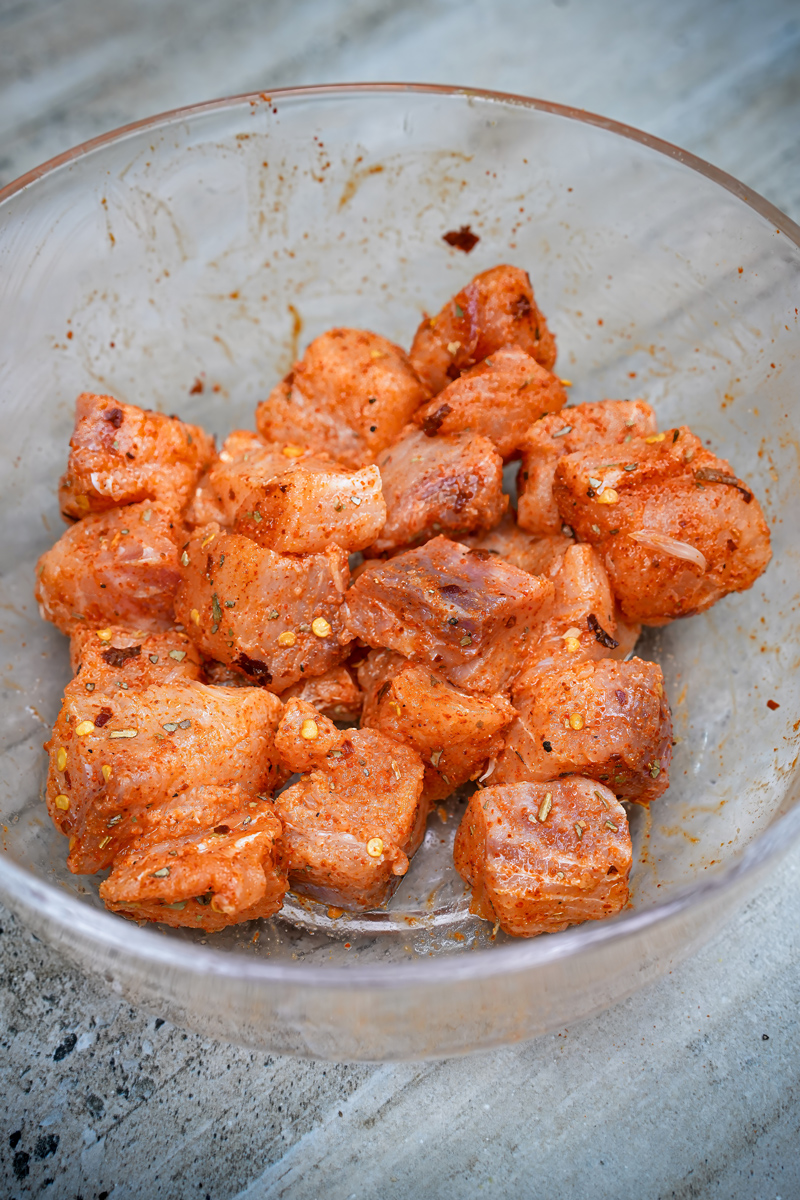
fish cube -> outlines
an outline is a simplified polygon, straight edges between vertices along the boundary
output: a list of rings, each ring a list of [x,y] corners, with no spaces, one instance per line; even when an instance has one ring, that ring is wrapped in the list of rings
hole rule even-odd
[[[347,596],[344,638],[357,637],[374,648],[384,647],[438,669],[452,684],[470,691],[495,693],[510,683],[521,668],[554,589],[551,581],[533,576],[494,556],[473,552],[444,537],[436,537],[421,547],[374,565],[360,574]]]
[[[625,446],[634,438],[644,437],[656,431],[655,416],[651,407],[642,401],[606,400],[601,402],[576,405],[545,416],[531,425],[521,442],[522,458],[517,480],[518,500],[518,522],[523,529],[540,536],[570,532],[559,513],[553,494],[554,477],[557,465],[563,456],[587,449],[600,447],[597,453],[615,457],[612,447]]]
[[[515,682],[515,691],[525,690],[527,675],[559,662],[569,666],[588,659],[611,657],[620,645],[616,638],[617,616],[608,576],[598,555],[589,544],[570,544],[559,563],[551,569],[550,575],[554,588],[554,594],[536,643],[529,653],[523,670]]]
[[[379,335],[361,330],[334,328],[314,340],[289,374],[257,408],[256,420],[259,433],[269,441],[290,443],[326,453],[344,465],[356,468],[373,463],[377,454],[394,441],[413,413],[429,397],[403,350]]]
[[[121,624],[151,632],[167,630],[174,624],[173,603],[180,576],[178,545],[186,533],[174,510],[150,501],[91,515],[69,528],[37,562],[35,595],[43,618],[52,622],[68,636],[80,621],[92,626]]]
[[[452,685],[439,673],[428,667],[405,663],[396,674],[378,685],[362,723],[412,747],[421,757],[425,765],[424,798],[431,801],[447,797],[460,785],[482,774],[490,760],[503,749],[503,732],[517,714],[503,694],[488,696],[474,696]]]
[[[628,901],[632,848],[626,813],[611,791],[592,780],[573,776],[555,781],[488,787],[472,796],[458,830],[454,849],[455,867],[472,888],[471,912],[497,923],[508,935],[528,937],[563,930],[574,924],[607,918],[621,911]]]
[[[506,743],[495,770],[495,783],[548,782],[566,774],[579,774],[606,784],[620,798],[648,805],[668,788],[672,746],[672,722],[659,665],[634,658],[624,663],[609,659],[583,661],[571,666],[556,660],[536,671],[526,670],[512,698],[518,715],[506,734]]]
[[[347,553],[333,544],[321,554],[301,556],[282,555],[256,545],[250,538],[224,531],[214,522],[193,532],[182,553],[183,577],[175,598],[175,615],[205,656],[226,664],[277,693],[305,677],[320,675],[346,657],[337,639],[343,628],[342,604],[349,577]]]
[[[547,413],[557,413],[567,403],[567,394],[560,380],[516,344],[502,347],[463,373],[417,411],[412,419],[429,437],[458,433],[466,429],[489,439],[503,458],[508,459],[519,447],[529,426]]]
[[[349,552],[363,550],[378,537],[386,519],[386,505],[381,488],[381,476],[376,466],[369,466],[353,472],[334,463],[326,464],[298,464],[274,479],[248,481],[233,523],[236,532],[246,535],[259,545],[283,553],[307,554],[322,552],[331,541]]]
[[[377,555],[426,540],[438,533],[461,533],[480,528],[487,529],[497,524],[510,502],[502,490],[502,459],[487,438],[466,432],[433,438],[415,430],[408,433],[380,456],[378,463],[388,516],[380,534],[375,540],[370,552]]]
[[[254,794],[270,791],[284,778],[273,743],[282,705],[275,695],[261,688],[234,689],[218,688],[196,682],[154,685],[139,691],[119,691],[115,697],[80,690],[77,680],[68,686],[50,741],[44,745],[50,756],[46,795],[51,819],[72,840],[68,866],[75,873],[93,873],[111,864],[116,854],[141,832],[146,813],[190,787],[239,785]]]
[[[353,910],[374,908],[386,901],[422,841],[429,807],[422,796],[424,770],[419,756],[410,748],[372,729],[340,730],[303,700],[291,699],[286,706],[275,742],[284,764],[289,770],[306,772],[299,781],[278,794],[275,805],[283,823],[290,887],[297,892],[327,904]]]
[[[179,510],[187,503],[201,474],[214,458],[214,440],[198,426],[185,423],[180,419],[119,402],[110,396],[82,393],[76,403],[76,418],[67,469],[59,484],[59,502],[63,515],[69,520],[147,500],[159,502]]]
[[[141,832],[116,855],[110,875],[100,886],[100,895],[109,909],[136,921],[145,920],[210,932],[256,918],[268,918],[281,908],[288,883],[282,844],[282,826],[269,799],[252,795],[235,785],[227,787],[204,786],[188,789],[143,814]]]
[[[186,512],[186,523],[193,528],[215,521],[225,527],[232,527],[236,513],[240,508],[245,495],[256,483],[265,483],[286,472],[293,464],[319,461],[298,447],[266,443],[256,432],[239,430],[231,433],[226,439],[221,449],[197,484]]]
[[[518,346],[548,370],[552,370],[556,359],[555,340],[536,304],[528,273],[509,265],[500,265],[478,274],[468,285],[448,301],[435,318],[424,318],[417,331],[409,355],[412,366],[431,394],[436,395],[463,372],[509,344]]]
[[[554,496],[561,516],[582,540],[594,545],[604,564],[625,620],[654,626],[705,611],[724,595],[749,589],[767,566],[771,556],[769,529],[759,504],[749,486],[735,476],[729,463],[714,456],[686,426],[629,442],[621,455],[618,448],[596,447],[561,458],[555,474]]]

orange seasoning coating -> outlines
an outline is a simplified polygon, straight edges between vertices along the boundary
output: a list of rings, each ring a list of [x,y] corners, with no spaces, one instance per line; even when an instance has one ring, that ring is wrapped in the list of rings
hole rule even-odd
[[[175,927],[199,928],[209,932],[256,918],[267,918],[280,909],[288,885],[282,842],[282,826],[269,799],[232,787],[208,786],[188,789],[160,806],[154,819],[151,811],[143,814],[140,833],[116,855],[110,875],[100,886],[100,895],[108,908],[132,919],[155,921]]]
[[[423,767],[418,755],[409,747],[370,729],[340,731],[306,702],[293,699],[287,703],[275,743],[286,769],[304,772],[300,781],[279,794],[275,804],[282,820],[290,883],[294,890],[325,903],[347,909],[375,908],[386,900],[422,841],[429,807],[422,797]]]
[[[323,715],[334,721],[353,723],[358,721],[362,709],[363,693],[349,668],[345,665],[339,665],[331,668],[321,675],[294,684],[281,695],[284,703],[293,697],[307,702]]]
[[[466,370],[507,345],[516,345],[548,370],[552,370],[556,359],[555,339],[535,301],[529,277],[523,270],[509,265],[500,265],[478,275],[446,304],[435,318],[424,318],[417,331],[409,355],[412,366],[431,394],[436,395]]]
[[[185,515],[186,524],[194,527],[215,521],[226,527],[231,527],[247,491],[256,484],[266,483],[290,469],[295,464],[318,460],[302,450],[296,456],[295,448],[266,442],[257,433],[247,430],[238,430],[231,433],[197,484]]]
[[[372,647],[392,649],[410,659],[432,666],[458,687],[491,694],[500,690],[519,673],[554,590],[551,581],[535,577],[487,553],[471,551],[443,537],[434,538],[421,547],[370,567],[360,575],[347,595],[344,640],[357,637]]]
[[[558,412],[567,403],[567,394],[560,380],[517,344],[502,347],[465,372],[414,414],[414,423],[431,437],[459,432],[467,428],[489,439],[504,459],[508,459],[518,448],[529,426],[545,414]]]
[[[162,414],[122,403],[109,396],[84,393],[77,398],[75,428],[71,439],[68,465],[59,487],[59,502],[64,517],[73,519],[146,500],[158,501],[179,510],[189,501],[200,475],[214,458],[214,441],[202,428]]]
[[[367,331],[336,327],[315,339],[287,376],[258,407],[255,418],[260,435],[269,441],[289,443],[325,452],[345,466],[360,467],[372,463],[379,452],[394,441],[415,411],[429,396],[403,350],[385,338]]]
[[[498,761],[495,777],[497,783],[553,780],[567,773],[581,774],[607,784],[618,797],[646,804],[662,795],[668,785],[672,748],[672,724],[660,666],[635,658],[623,663],[608,659],[567,664],[562,658],[536,672],[526,672],[512,698],[518,715],[506,734],[506,746]]]
[[[334,463],[300,462],[276,478],[247,481],[234,521],[234,528],[260,545],[282,553],[306,554],[322,552],[332,542],[348,552],[363,550],[379,536],[386,520],[386,505],[381,488],[381,476],[376,466],[369,466],[357,471],[348,470]]]
[[[576,775],[555,781],[491,787],[473,794],[456,835],[454,855],[457,870],[472,886],[471,911],[497,924],[509,935],[529,937],[562,930],[582,921],[603,919],[618,913],[627,903],[632,850],[625,810],[608,788]]]
[[[78,680],[66,690],[62,707],[48,743],[49,767],[46,795],[51,818],[72,843],[67,866],[76,873],[92,873],[111,865],[117,853],[141,832],[142,825],[158,817],[159,807],[190,787],[238,785],[255,794],[271,791],[283,778],[273,740],[281,709],[280,701],[265,689],[218,688],[196,682],[154,685],[137,692],[120,690],[114,698],[80,689]]]
[[[539,630],[536,642],[527,655],[524,667],[515,684],[515,690],[525,690],[525,678],[546,666],[555,664],[572,665],[587,659],[605,658],[614,655],[619,645],[615,636],[617,623],[614,600],[605,568],[595,550],[589,544],[571,544],[566,550],[561,560],[549,573],[554,586],[554,594],[545,619]]]
[[[483,774],[489,761],[503,749],[503,731],[515,717],[515,710],[502,694],[475,696],[453,686],[440,674],[427,667],[406,663],[391,678],[379,683],[370,700],[362,723],[414,748],[425,762],[425,782],[423,796],[431,801],[449,796],[456,787]]]
[[[488,529],[497,524],[508,506],[508,498],[502,491],[502,459],[488,439],[477,434],[462,432],[431,438],[413,428],[378,458],[384,496],[388,515],[369,552],[379,554],[427,540],[438,533],[456,534],[478,529]]]
[[[115,695],[119,690],[140,690],[153,684],[189,682],[202,679],[203,667],[198,652],[186,634],[177,630],[151,633],[114,626],[90,629],[80,623],[73,632],[70,645],[71,664],[76,677],[68,687],[77,690]]]
[[[473,550],[477,550],[504,559],[520,569],[534,575],[549,575],[562,559],[566,551],[574,542],[573,537],[560,534],[535,536],[519,527],[512,512],[507,512],[502,521],[491,530],[468,535],[462,535],[456,540]]]
[[[278,693],[304,678],[322,674],[347,656],[336,637],[343,632],[342,604],[349,577],[347,553],[332,543],[322,554],[282,555],[261,547],[245,536],[224,531],[214,523],[194,531],[181,553],[182,579],[175,598],[175,615],[204,656],[229,665],[252,679]]]
[[[736,477],[729,463],[713,455],[687,427],[683,426],[612,448],[596,447],[561,458],[555,473],[554,496],[562,519],[572,527],[579,538],[595,546],[605,566],[625,620],[654,626],[705,611],[725,594],[749,589],[766,568],[771,556],[769,529],[760,506],[749,487]]]
[[[552,494],[556,467],[563,456],[594,447],[618,446],[623,448],[635,438],[656,432],[655,416],[651,407],[642,401],[605,400],[600,402],[583,404],[549,413],[531,425],[520,441],[522,459],[517,479],[518,497],[518,521],[521,527],[539,536],[564,534],[564,523]]]
[[[184,530],[175,511],[150,501],[91,515],[69,528],[37,563],[35,595],[43,618],[52,622],[68,636],[79,622],[100,626],[117,623],[152,632],[168,629],[173,625],[173,602],[180,579],[178,543],[183,540]]]

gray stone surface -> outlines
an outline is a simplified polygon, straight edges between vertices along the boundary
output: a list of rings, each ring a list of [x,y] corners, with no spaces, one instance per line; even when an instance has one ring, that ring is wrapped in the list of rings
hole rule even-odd
[[[382,1067],[317,1064],[251,1053],[179,1031],[74,971],[6,914],[0,917],[0,1024],[4,1101],[0,1137],[0,1193],[3,1197],[228,1198],[467,1197],[800,1199],[800,848],[795,849],[770,882],[711,945],[660,982],[599,1017],[535,1042],[463,1060]],[[672,0],[527,0],[349,0],[0,0],[0,184],[74,143],[158,110],[249,89],[335,80],[406,79],[464,83],[538,95],[605,113],[675,141],[733,173],[800,219],[800,8],[795,0]]]

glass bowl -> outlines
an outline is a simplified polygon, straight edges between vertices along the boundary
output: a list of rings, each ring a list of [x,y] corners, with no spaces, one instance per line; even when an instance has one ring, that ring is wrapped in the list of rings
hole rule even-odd
[[[659,975],[719,928],[800,833],[797,758],[798,571],[800,447],[794,403],[799,368],[800,229],[747,188],[670,145],[589,114],[519,97],[436,87],[365,85],[300,89],[219,101],[144,121],[72,150],[0,192],[0,375],[5,447],[0,461],[3,671],[0,895],[38,935],[137,1003],[205,1033],[272,1050],[335,1060],[443,1056],[529,1037],[602,1009]],[[505,260],[526,267],[559,343],[559,373],[573,380],[572,401],[640,395],[653,404],[663,425],[686,422],[756,488],[774,532],[774,560],[758,586],[700,616],[645,635],[639,652],[662,663],[673,707],[677,742],[670,790],[651,810],[631,812],[635,851],[631,907],[616,919],[530,940],[510,940],[470,914],[450,853],[464,797],[455,796],[432,818],[424,846],[387,910],[355,919],[292,900],[280,917],[213,936],[134,925],[103,910],[94,879],[67,873],[64,841],[51,826],[41,801],[45,740],[68,676],[66,641],[39,619],[32,596],[34,562],[62,530],[56,499],[77,393],[88,388],[197,420],[219,434],[253,423],[253,409],[309,339],[333,324],[370,327],[407,346],[424,309],[434,311],[475,272]],[[481,237],[469,258],[442,238],[464,224]]]

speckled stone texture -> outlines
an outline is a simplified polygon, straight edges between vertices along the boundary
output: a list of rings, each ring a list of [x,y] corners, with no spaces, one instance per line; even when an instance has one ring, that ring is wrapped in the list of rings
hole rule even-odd
[[[273,1197],[307,1200],[496,1197],[638,1200],[709,1197],[725,1200],[799,1200],[800,1187],[800,846],[714,942],[668,977],[599,1017],[528,1044],[460,1060],[398,1066],[330,1065],[259,1055],[184,1033],[76,972],[7,915],[0,915],[0,1023],[4,1101],[0,1128],[0,1196],[95,1200]],[[798,220],[800,203],[800,12],[796,0],[673,0],[404,0],[44,0],[0,0],[0,184],[85,138],[168,107],[251,89],[332,80],[401,79],[463,83],[537,95],[599,111],[677,142],[740,177]]]

